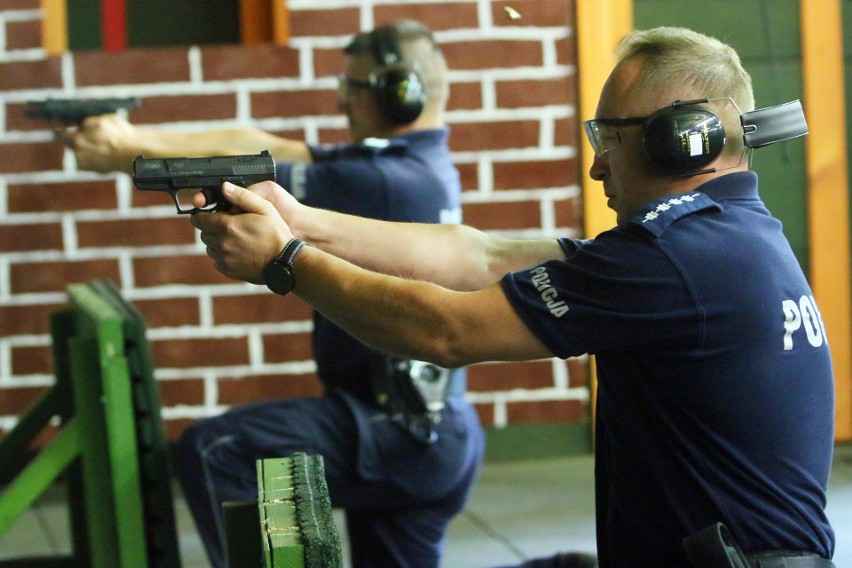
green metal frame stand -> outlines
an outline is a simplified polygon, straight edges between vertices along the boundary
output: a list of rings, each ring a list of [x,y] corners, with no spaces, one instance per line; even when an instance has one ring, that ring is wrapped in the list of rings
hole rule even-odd
[[[0,560],[0,567],[36,566],[45,567],[84,566],[94,568],[180,568],[170,481],[171,474],[151,359],[142,318],[108,281],[68,285],[69,307],[53,314],[50,322],[56,380],[0,443],[0,472],[11,481],[0,494],[0,534],[4,533],[58,479],[66,484],[71,521],[72,556]],[[58,432],[28,463],[25,457],[35,438],[50,426],[55,416],[59,420]]]

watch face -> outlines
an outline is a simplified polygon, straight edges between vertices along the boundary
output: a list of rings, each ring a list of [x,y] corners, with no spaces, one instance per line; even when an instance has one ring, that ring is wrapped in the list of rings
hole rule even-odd
[[[268,288],[275,293],[281,295],[285,295],[292,289],[294,282],[293,276],[290,270],[285,266],[273,260],[266,266],[263,271],[264,280]]]

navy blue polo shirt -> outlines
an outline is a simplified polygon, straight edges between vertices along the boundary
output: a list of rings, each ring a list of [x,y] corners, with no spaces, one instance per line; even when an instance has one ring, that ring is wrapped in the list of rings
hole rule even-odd
[[[603,233],[590,241],[562,240],[567,258],[508,275],[502,280],[506,295],[527,326],[559,357],[595,353],[599,380],[596,428],[596,494],[600,566],[685,566],[686,562],[681,543],[682,538],[715,522],[724,522],[746,552],[774,549],[804,550],[831,557],[835,538],[823,510],[833,447],[833,376],[824,326],[812,292],[780,227],[758,196],[756,174],[743,171],[715,178],[694,191],[652,202],[628,224]]]
[[[331,146],[311,146],[313,164],[283,163],[277,165],[277,181],[303,204],[364,217],[393,221],[435,223],[456,223],[461,221],[461,191],[458,171],[453,165],[448,144],[449,128],[416,131],[390,139],[368,139],[359,144],[342,144]],[[368,378],[371,366],[382,363],[381,353],[365,346],[316,312],[314,319],[313,350],[320,380],[328,387],[341,387],[365,400],[372,400]]]

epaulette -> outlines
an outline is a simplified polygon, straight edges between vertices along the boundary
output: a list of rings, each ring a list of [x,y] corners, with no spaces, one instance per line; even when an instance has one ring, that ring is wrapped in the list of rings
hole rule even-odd
[[[691,192],[672,196],[653,203],[636,215],[631,221],[631,225],[642,228],[658,237],[672,224],[677,220],[701,210],[713,208],[722,209],[719,205],[706,194],[701,192]]]

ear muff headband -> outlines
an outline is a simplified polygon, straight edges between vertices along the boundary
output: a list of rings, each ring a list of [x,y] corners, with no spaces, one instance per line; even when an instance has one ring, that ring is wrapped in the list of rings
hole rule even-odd
[[[676,102],[649,115],[643,127],[643,148],[646,158],[654,168],[663,173],[686,175],[701,173],[700,169],[716,160],[723,150],[726,140],[726,134],[722,122],[717,115],[705,108]]]
[[[408,65],[403,62],[398,34],[393,28],[387,27],[373,30],[373,50],[375,61],[379,67],[371,75],[370,82],[377,96],[379,107],[384,115],[394,122],[400,124],[407,124],[416,120],[421,113],[426,100],[425,88],[417,73]]]

